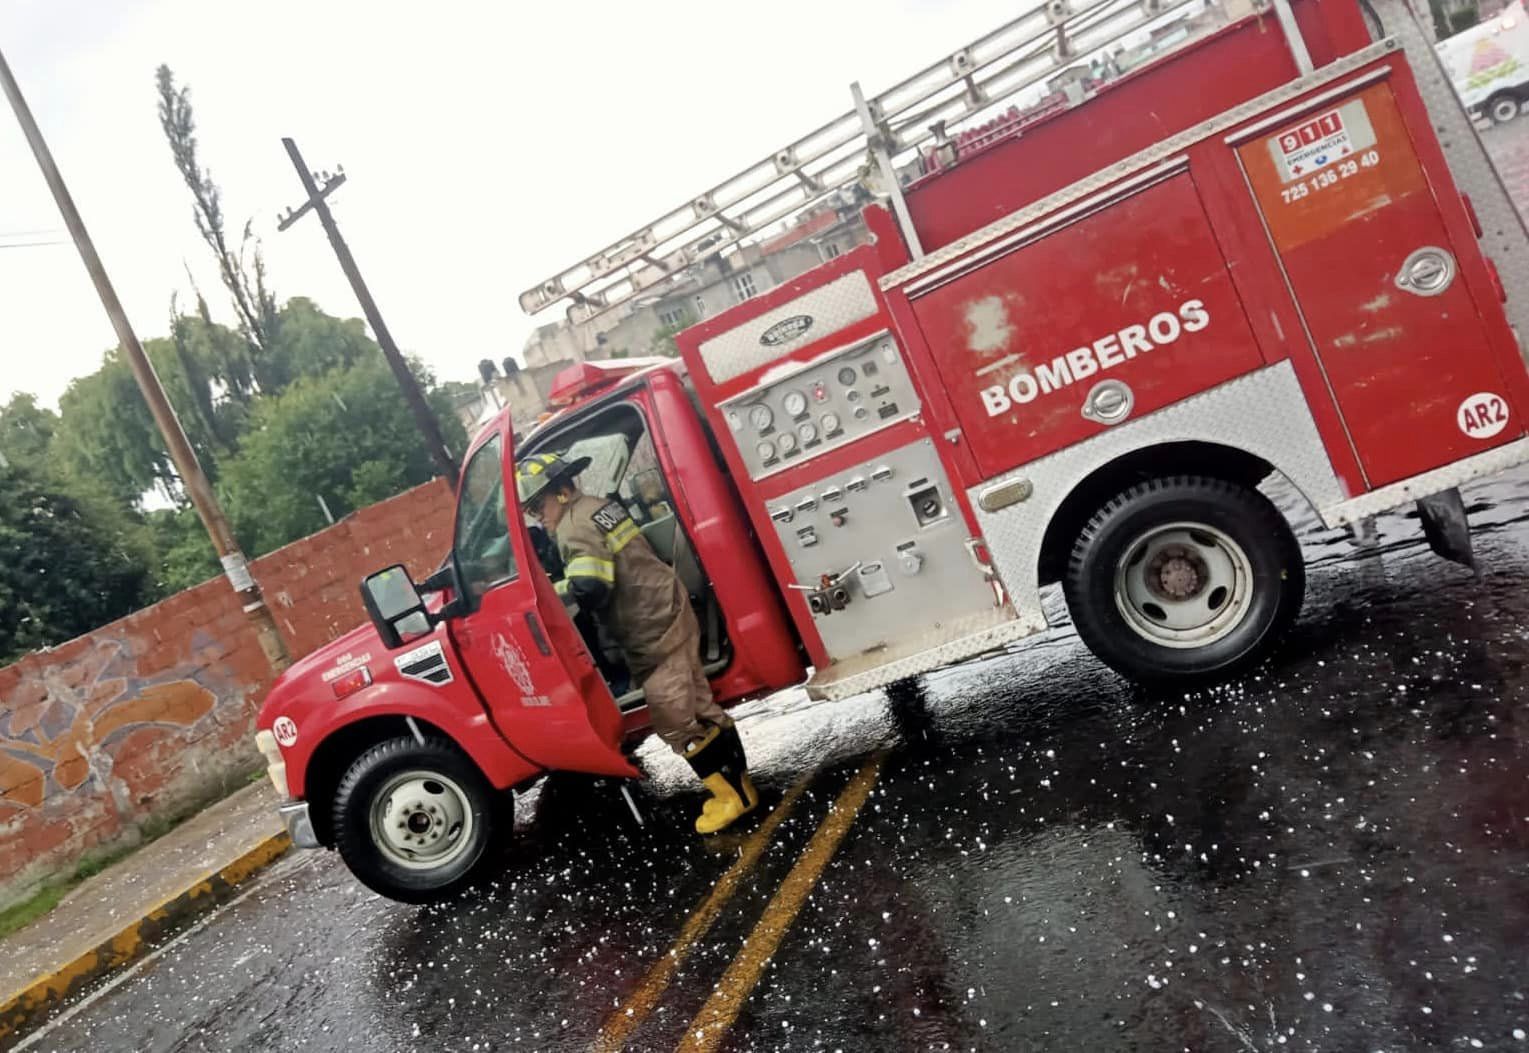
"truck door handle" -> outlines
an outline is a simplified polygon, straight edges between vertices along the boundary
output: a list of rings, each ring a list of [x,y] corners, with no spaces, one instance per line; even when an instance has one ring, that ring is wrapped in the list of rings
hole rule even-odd
[[[552,650],[545,634],[538,620],[533,612],[526,611],[525,618],[530,635],[538,650],[544,657],[552,655]]]
[[[1447,250],[1432,246],[1425,246],[1416,250],[1407,257],[1395,278],[1395,283],[1398,288],[1418,296],[1427,297],[1440,295],[1451,286],[1458,270],[1455,260]]]

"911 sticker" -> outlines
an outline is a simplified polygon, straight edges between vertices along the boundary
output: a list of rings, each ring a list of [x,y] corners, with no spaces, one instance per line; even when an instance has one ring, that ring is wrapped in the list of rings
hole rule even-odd
[[[1472,439],[1489,439],[1501,433],[1508,425],[1510,416],[1506,400],[1499,395],[1488,391],[1471,395],[1461,403],[1457,411],[1457,424],[1463,433]]]
[[[1362,99],[1354,99],[1334,109],[1327,111],[1280,132],[1268,140],[1268,146],[1282,181],[1288,183],[1307,178],[1324,169],[1369,150],[1376,145],[1376,135]]]

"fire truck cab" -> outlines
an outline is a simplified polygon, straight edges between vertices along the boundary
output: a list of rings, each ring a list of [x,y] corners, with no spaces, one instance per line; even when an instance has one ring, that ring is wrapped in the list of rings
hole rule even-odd
[[[527,311],[570,300],[578,312],[607,310],[701,258],[742,240],[870,167],[886,198],[864,212],[872,241],[679,333],[680,361],[583,363],[559,378],[563,410],[515,446],[506,416],[475,438],[463,465],[452,554],[420,585],[392,567],[362,583],[371,624],[299,663],[274,686],[259,717],[259,739],[299,843],[334,845],[364,883],[411,902],[443,897],[489,871],[509,823],[504,792],[554,769],[637,777],[627,751],[647,725],[640,692],[594,618],[558,597],[559,556],[516,507],[514,458],[548,452],[590,458],[580,489],[620,501],[688,588],[703,630],[702,659],[723,705],[803,682],[816,698],[846,698],[1000,648],[1047,628],[1040,588],[1059,583],[1081,639],[1111,667],[1136,680],[1188,682],[1226,676],[1262,655],[1301,609],[1305,574],[1292,526],[1259,487],[1276,471],[1322,525],[1338,528],[1413,502],[1435,550],[1463,562],[1472,558],[1459,484],[1528,459],[1529,378],[1521,346],[1529,237],[1487,162],[1416,15],[1404,0],[1274,0],[1060,106],[1052,99],[1004,133],[952,141],[930,114],[975,115],[1054,69],[1167,17],[1182,3],[1055,0],[881,95],[739,176],[522,295]],[[932,142],[927,175],[904,182],[890,159]]]

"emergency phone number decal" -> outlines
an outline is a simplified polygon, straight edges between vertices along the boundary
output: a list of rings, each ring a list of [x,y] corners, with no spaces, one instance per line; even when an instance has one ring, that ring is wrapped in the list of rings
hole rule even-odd
[[[1281,190],[1283,201],[1287,204],[1298,201],[1335,185],[1346,179],[1358,174],[1365,169],[1373,168],[1380,163],[1380,154],[1376,149],[1367,150],[1357,158],[1342,161],[1335,167],[1320,172],[1305,180],[1285,187]]]
[[[1380,162],[1376,134],[1363,100],[1354,99],[1336,108],[1316,115],[1271,137],[1267,143],[1282,182],[1287,184],[1284,197],[1287,204],[1334,184]]]

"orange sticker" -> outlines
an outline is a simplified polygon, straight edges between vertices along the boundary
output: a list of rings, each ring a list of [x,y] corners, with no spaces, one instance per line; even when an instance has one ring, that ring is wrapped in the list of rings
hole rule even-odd
[[[1237,151],[1277,248],[1283,252],[1331,234],[1349,222],[1380,210],[1427,185],[1389,88],[1380,83],[1346,101],[1300,117],[1266,137],[1245,144]]]

